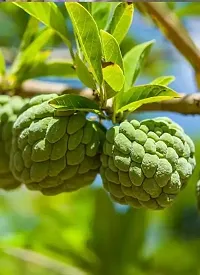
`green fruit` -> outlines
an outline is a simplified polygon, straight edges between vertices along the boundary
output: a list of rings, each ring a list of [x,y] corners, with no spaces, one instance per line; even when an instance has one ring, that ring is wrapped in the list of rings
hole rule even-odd
[[[119,126],[114,126],[107,131],[106,138],[103,147],[103,153],[101,156],[102,165],[100,171],[103,181],[103,186],[110,194],[113,200],[121,204],[127,204],[137,208],[144,207],[152,209],[162,209],[170,206],[178,194],[186,184],[192,174],[196,164],[194,155],[195,149],[194,145],[191,139],[186,135],[181,127],[166,117],[160,118],[144,120],[140,122],[135,120],[122,122]]]
[[[105,135],[100,128],[100,124],[86,119],[86,114],[81,112],[69,112],[67,116],[56,115],[55,110],[48,104],[48,100],[57,96],[58,95],[42,95],[32,98],[28,104],[24,108],[23,112],[18,118],[14,124],[13,129],[13,140],[11,158],[11,167],[15,178],[25,184],[30,190],[39,190],[45,195],[55,195],[60,193],[73,191],[79,189],[92,183],[98,172],[100,165],[100,153],[101,141]]]
[[[9,190],[17,188],[20,184],[13,176],[9,168],[10,153],[12,140],[12,128],[13,124],[17,117],[17,116],[25,102],[25,100],[18,96],[8,97],[10,96],[4,95],[0,95],[0,188],[5,190]]]

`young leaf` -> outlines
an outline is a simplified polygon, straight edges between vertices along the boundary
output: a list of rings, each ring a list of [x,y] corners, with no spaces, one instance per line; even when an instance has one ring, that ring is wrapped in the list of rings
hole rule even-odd
[[[67,94],[60,96],[49,101],[49,104],[54,108],[59,111],[64,111],[62,112],[69,111],[78,111],[94,112],[99,111],[99,107],[98,104],[91,100],[85,97],[79,95],[71,94]]]
[[[145,60],[147,57],[154,42],[154,40],[147,42],[138,45],[134,47],[128,52],[125,55],[123,61],[124,61],[125,79],[125,87],[124,89],[125,91],[131,87],[134,83],[137,77],[138,76],[143,65]]]
[[[71,52],[71,50],[72,46],[70,41],[68,32],[64,17],[56,4],[51,2],[42,3],[36,2],[38,3],[32,3],[14,2],[14,4],[21,8],[26,12],[37,19],[44,24],[49,27],[53,29],[63,40],[69,48]]]
[[[30,63],[29,64],[34,61],[35,58],[38,53],[42,48],[54,34],[55,32],[51,28],[47,28],[42,32],[41,33],[24,51],[17,56],[12,66],[11,70],[11,74],[17,74],[17,72],[22,68],[20,67],[26,66],[27,63]]]
[[[122,2],[124,3],[119,3],[115,9],[114,14],[108,29],[108,32],[112,34],[115,38],[119,44],[121,43],[127,33],[132,22],[134,8],[133,3]]]
[[[92,75],[89,71],[85,64],[83,62],[78,55],[77,53],[75,60],[76,66],[76,71],[77,75],[79,78],[83,83],[85,85],[90,88],[94,90],[96,89],[96,85]]]
[[[152,81],[150,84],[155,84],[160,85],[167,86],[176,79],[175,78],[174,76],[162,76],[160,77],[159,77]]]
[[[101,30],[100,32],[102,41],[103,55],[106,62],[110,62],[115,63],[123,70],[123,61],[121,53],[119,46],[119,45],[116,40],[112,35],[105,31]]]
[[[23,36],[20,47],[20,51],[24,51],[32,42],[35,36],[38,31],[39,27],[39,21],[34,17],[30,17],[30,18],[27,24],[26,29]]]
[[[2,52],[0,49],[0,75],[4,75],[6,70],[6,67],[4,57]]]
[[[104,68],[103,69],[103,77],[104,79],[108,84],[114,91],[119,91],[123,88],[124,82],[124,77],[123,72],[120,67],[116,64],[112,64],[110,65],[109,65]]]
[[[112,3],[110,2],[96,2],[92,3],[92,15],[95,21],[98,26],[99,29],[105,29],[108,23],[108,22],[112,7]]]
[[[131,112],[135,110],[144,104],[155,102],[158,102],[171,99],[176,97],[180,97],[178,93],[177,93],[173,90],[165,86],[159,85],[139,85],[141,86],[137,86],[133,87],[123,94],[123,96],[121,100],[118,104],[117,112],[129,111]]]
[[[100,36],[99,33],[98,28],[93,18],[89,12],[81,5],[79,3],[71,2],[65,3],[65,4],[73,25],[75,31],[79,41],[82,50],[86,60],[89,64],[91,66],[91,70],[95,78],[99,85],[101,85],[103,80],[102,74],[101,61],[102,53]]]

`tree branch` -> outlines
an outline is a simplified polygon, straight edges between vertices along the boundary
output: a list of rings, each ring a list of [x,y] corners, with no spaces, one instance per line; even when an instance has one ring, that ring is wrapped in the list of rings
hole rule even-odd
[[[145,104],[135,111],[138,111],[136,112],[153,111],[174,112],[187,115],[193,115],[200,114],[200,96],[199,92],[194,94],[181,94],[181,98],[171,99],[173,100],[164,101],[156,103]]]
[[[153,103],[145,104],[141,107],[136,110],[136,112],[154,111],[173,112],[179,113],[187,115],[193,115],[197,114],[200,115],[200,93],[196,93],[194,94],[180,94],[181,96],[180,98],[172,99],[173,100],[164,101],[157,103]],[[59,83],[55,83],[43,81],[33,80],[29,80],[24,82],[18,93],[23,96],[28,97],[38,94],[47,93],[56,93],[60,94],[69,93],[78,94],[94,100],[93,90],[87,88],[83,89],[71,89],[68,85]],[[108,102],[108,109],[111,113],[112,102],[110,99]]]
[[[182,24],[178,17],[167,7],[166,3],[139,2],[136,4],[140,12],[147,14],[157,26],[160,30],[166,37],[169,41],[170,40],[173,44],[179,51],[189,62],[193,67],[195,71],[196,75],[196,79],[198,87],[200,87],[200,52],[199,50],[191,38],[189,34]]]

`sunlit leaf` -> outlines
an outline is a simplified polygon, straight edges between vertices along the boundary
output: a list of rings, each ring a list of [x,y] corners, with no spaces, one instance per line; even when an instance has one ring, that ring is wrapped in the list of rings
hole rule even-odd
[[[123,97],[122,97],[120,102],[118,102],[118,106],[119,106],[117,111],[120,112],[126,111],[130,111],[130,112],[135,110],[144,104],[155,102],[158,102],[171,99],[176,97],[180,97],[178,93],[177,93],[173,90],[165,86],[159,85],[140,85],[142,86],[137,86],[133,87],[123,94]]]
[[[147,42],[138,45],[134,47],[128,52],[126,54],[124,57],[124,61],[125,79],[125,91],[133,85],[137,77],[138,76],[147,57],[154,42],[154,40]]]
[[[119,44],[120,44],[126,35],[132,22],[134,8],[133,3],[122,2],[124,3],[119,3],[115,9],[114,14],[112,18],[111,22],[108,29],[108,32],[112,34],[115,38]]]
[[[175,77],[173,76],[163,76],[159,77],[152,81],[150,84],[154,84],[167,86],[168,85],[175,80]]]
[[[41,22],[47,26],[51,28],[60,36],[70,49],[71,49],[71,43],[69,39],[69,36],[65,20],[59,8],[55,3],[49,2],[43,3],[41,2],[33,3],[14,2],[12,3],[18,6],[27,12],[27,13],[36,18]]]
[[[99,111],[99,107],[98,104],[91,100],[85,97],[79,95],[71,94],[67,94],[60,96],[49,101],[49,104],[56,109],[60,111],[75,111],[79,110],[80,111],[84,111],[88,112],[90,111],[92,112]]]
[[[120,49],[118,44],[116,40],[112,35],[105,31],[101,30],[100,32],[102,41],[103,55],[106,62],[110,62],[115,63],[120,66],[120,67],[123,71],[123,61]]]
[[[83,6],[78,3],[72,2],[66,2],[65,4],[73,25],[75,31],[79,41],[82,50],[86,60],[89,64],[91,68],[91,72],[92,72],[97,82],[101,85],[103,80],[102,74],[101,61],[102,53],[100,36],[99,33],[98,28],[94,20],[91,15]]]
[[[77,54],[75,59],[76,65],[76,71],[77,75],[81,81],[82,81],[84,85],[94,90],[96,89],[96,85],[92,75],[89,71],[85,64],[84,63]]]
[[[4,75],[6,70],[5,62],[3,54],[1,50],[0,51],[0,75]]]
[[[103,69],[103,75],[104,79],[114,91],[119,91],[123,88],[124,82],[124,77],[123,72],[120,67],[116,64],[113,64],[109,65],[104,68]]]

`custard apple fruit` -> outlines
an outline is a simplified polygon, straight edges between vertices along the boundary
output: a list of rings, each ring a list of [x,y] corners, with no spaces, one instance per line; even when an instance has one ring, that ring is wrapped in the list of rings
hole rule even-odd
[[[64,192],[68,192],[77,190],[92,183],[98,172],[101,164],[100,159],[101,145],[105,138],[105,134],[99,123],[94,121],[88,120],[85,113],[79,112],[68,112],[65,116],[61,116],[55,113],[55,109],[48,104],[49,99],[57,97],[54,93],[50,95],[42,95],[34,97],[30,101],[24,108],[22,114],[18,117],[13,126],[13,139],[10,165],[12,169],[13,174],[17,180],[23,183],[31,190],[39,190],[45,195],[55,195]]]
[[[9,190],[17,188],[20,184],[13,176],[9,168],[10,153],[11,149],[12,137],[12,128],[14,121],[15,121],[20,110],[25,103],[25,100],[18,96],[14,96],[12,97],[5,95],[0,95],[0,188],[5,190]]]
[[[101,156],[102,165],[100,170],[103,181],[103,186],[109,192],[112,199],[121,204],[127,204],[138,208],[143,207],[153,209],[162,209],[167,207],[172,204],[177,195],[186,184],[192,174],[196,164],[194,155],[195,149],[194,145],[190,137],[186,135],[181,127],[167,118],[163,117],[160,118],[144,120],[140,122],[136,120],[122,122],[119,126],[115,126],[109,129],[106,134],[106,140],[103,146],[103,153]]]

